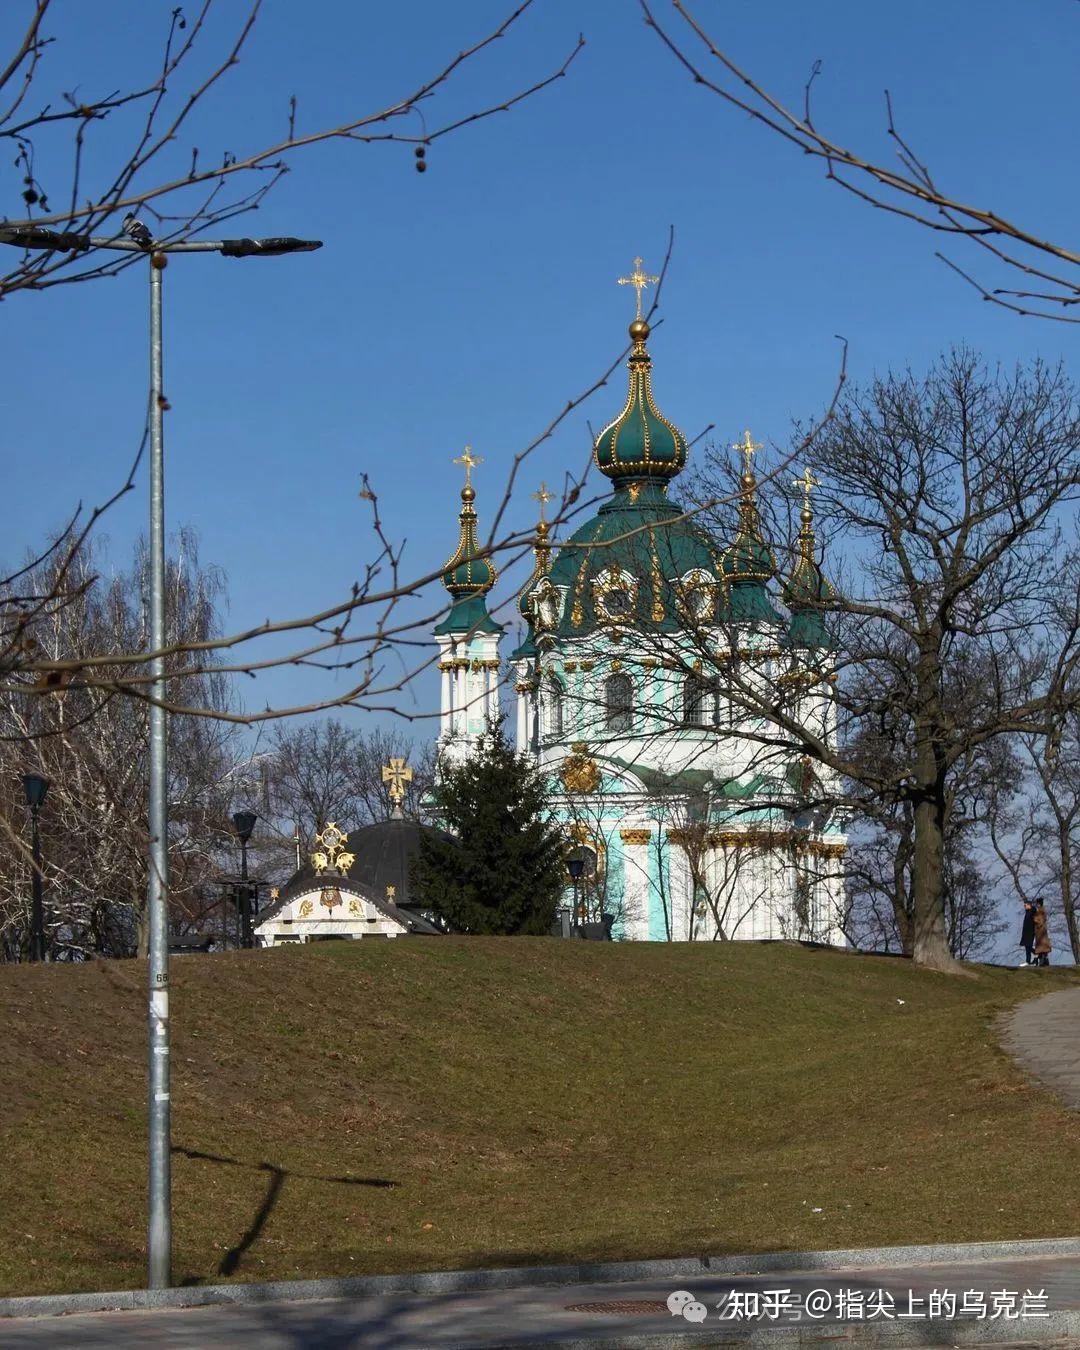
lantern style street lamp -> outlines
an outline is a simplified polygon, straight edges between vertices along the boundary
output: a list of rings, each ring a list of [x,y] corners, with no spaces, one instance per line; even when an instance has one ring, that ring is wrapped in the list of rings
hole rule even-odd
[[[32,912],[29,957],[30,961],[45,961],[45,945],[43,899],[43,882],[41,860],[39,824],[39,812],[45,800],[50,782],[42,776],[30,773],[23,776],[23,782],[26,801],[30,811],[32,834]]]
[[[232,815],[232,822],[241,846],[241,882],[237,897],[241,931],[241,944],[245,949],[253,946],[251,894],[248,882],[248,869],[247,846],[258,818],[255,813],[248,811],[238,811]]]

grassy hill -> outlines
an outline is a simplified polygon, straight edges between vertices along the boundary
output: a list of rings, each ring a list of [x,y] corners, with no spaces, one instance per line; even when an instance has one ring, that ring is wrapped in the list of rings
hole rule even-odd
[[[174,962],[174,1165],[176,1281],[305,1277],[392,1270],[886,1243],[1066,1235],[1077,1230],[1080,1118],[1028,1083],[999,1050],[991,1025],[996,1014],[1021,998],[1077,979],[1073,971],[1020,972],[980,968],[971,980],[917,972],[904,962],[774,945],[604,945],[537,939],[451,939],[360,943],[179,959]],[[144,1187],[144,965],[103,961],[80,967],[0,967],[0,1293],[123,1287],[143,1282]]]

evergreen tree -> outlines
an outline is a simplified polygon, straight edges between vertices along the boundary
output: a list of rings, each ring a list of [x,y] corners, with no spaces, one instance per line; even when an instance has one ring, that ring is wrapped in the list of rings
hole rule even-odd
[[[545,784],[535,765],[511,749],[499,724],[492,724],[465,761],[444,766],[432,794],[437,818],[450,835],[424,836],[412,869],[413,884],[429,906],[457,932],[494,935],[549,933],[565,884],[564,860],[565,842],[551,817]]]

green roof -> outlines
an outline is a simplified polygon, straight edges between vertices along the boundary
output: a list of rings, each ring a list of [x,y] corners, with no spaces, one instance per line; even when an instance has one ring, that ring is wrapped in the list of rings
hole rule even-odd
[[[719,552],[711,538],[693,522],[684,518],[681,508],[667,498],[665,484],[656,482],[621,483],[593,518],[580,527],[566,544],[561,545],[550,575],[552,583],[569,591],[557,632],[562,636],[580,636],[614,621],[602,601],[604,592],[618,587],[618,577],[624,572],[630,580],[625,610],[617,616],[621,625],[675,633],[686,626],[679,581],[692,572],[702,573],[714,596],[720,585]]]
[[[455,600],[447,613],[435,627],[433,631],[436,636],[473,633],[502,633],[504,628],[489,615],[483,594],[472,594]]]

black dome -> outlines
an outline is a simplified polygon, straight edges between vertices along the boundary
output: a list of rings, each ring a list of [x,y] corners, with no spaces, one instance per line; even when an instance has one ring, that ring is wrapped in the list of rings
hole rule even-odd
[[[399,907],[423,908],[423,898],[412,896],[409,873],[412,859],[419,851],[421,837],[425,835],[438,836],[444,832],[414,820],[403,818],[391,818],[350,832],[344,848],[356,858],[347,874],[348,881],[368,890],[381,899],[387,898],[387,886],[394,887],[393,903]],[[316,874],[309,860],[281,889],[280,896],[284,900],[297,893],[331,881],[332,873]]]

